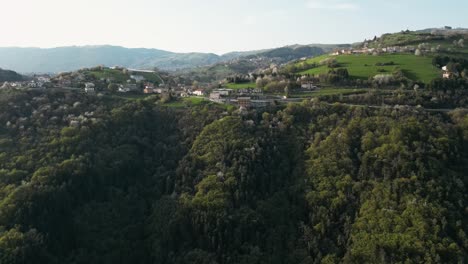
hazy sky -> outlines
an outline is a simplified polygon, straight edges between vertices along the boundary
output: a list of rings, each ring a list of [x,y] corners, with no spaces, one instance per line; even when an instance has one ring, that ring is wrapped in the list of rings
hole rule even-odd
[[[87,0],[0,0],[2,11],[0,15],[0,46],[47,47],[108,44],[129,47],[155,48],[179,52],[212,52],[216,53],[277,47],[291,44],[328,43],[344,43],[355,42],[384,33],[399,31],[403,29],[418,29],[448,25],[456,27],[468,27],[468,1],[463,0],[276,0]]]

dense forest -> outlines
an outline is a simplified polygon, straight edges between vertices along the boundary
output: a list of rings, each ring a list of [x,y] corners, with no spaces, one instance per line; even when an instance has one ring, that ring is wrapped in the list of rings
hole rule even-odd
[[[0,257],[0,263],[113,263],[195,263],[199,264],[270,263],[466,263],[468,259],[468,176],[468,112],[461,110],[444,113],[427,112],[423,109],[379,109],[309,101],[258,111],[229,111],[212,104],[173,108],[162,105],[156,96],[138,100],[126,100],[53,91],[45,92],[2,90],[0,94]]]

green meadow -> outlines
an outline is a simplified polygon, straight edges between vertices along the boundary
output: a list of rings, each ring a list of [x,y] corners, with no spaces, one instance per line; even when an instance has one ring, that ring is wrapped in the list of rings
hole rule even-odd
[[[367,79],[378,74],[392,73],[397,68],[401,69],[407,78],[417,81],[428,83],[433,79],[440,75],[440,70],[433,66],[431,57],[423,56],[416,56],[409,54],[387,54],[378,56],[370,55],[347,55],[333,56],[325,55],[308,60],[307,63],[319,63],[328,58],[335,58],[340,65],[340,68],[346,68],[348,71],[351,77],[358,79]],[[316,75],[326,73],[330,70],[326,65],[321,65],[321,66],[300,72],[298,74],[309,74]],[[394,65],[382,66],[375,66],[379,63],[388,63],[393,61]]]

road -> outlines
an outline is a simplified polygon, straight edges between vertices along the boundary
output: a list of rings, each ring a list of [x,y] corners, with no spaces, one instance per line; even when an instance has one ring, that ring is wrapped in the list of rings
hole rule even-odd
[[[321,102],[331,106],[335,105],[337,104],[350,107],[360,107],[364,108],[383,109],[405,109],[422,110],[428,112],[443,113],[447,113],[456,110],[468,110],[468,109],[464,108],[450,108],[442,109],[426,108],[407,105],[382,105],[378,106],[374,105],[356,104],[341,103],[339,102],[332,103],[326,102]],[[275,100],[281,103],[299,103],[308,99],[300,98],[290,98],[286,99],[282,98],[279,98]],[[55,89],[73,91],[85,91],[80,88],[64,87],[55,87],[47,89]],[[36,90],[38,88],[29,88],[32,90]],[[207,97],[206,100],[210,100]]]

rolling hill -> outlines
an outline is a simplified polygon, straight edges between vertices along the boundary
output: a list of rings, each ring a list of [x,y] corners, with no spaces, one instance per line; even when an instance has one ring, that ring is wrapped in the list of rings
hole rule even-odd
[[[220,56],[212,53],[177,53],[155,49],[145,49],[143,48],[133,49],[116,46],[81,46],[63,47],[47,49],[35,48],[18,48],[14,47],[6,48],[0,48],[0,67],[11,69],[23,73],[54,73],[75,70],[88,67],[93,67],[98,65],[111,66],[121,66],[129,68],[144,69],[150,69],[157,67],[166,70],[173,70],[190,68],[213,65],[220,62],[227,62],[238,58],[250,56],[272,58],[278,58],[283,61],[322,54],[331,47],[335,47],[337,45],[325,45],[320,47],[310,46],[297,46],[287,47],[255,51],[239,52],[232,52]]]

